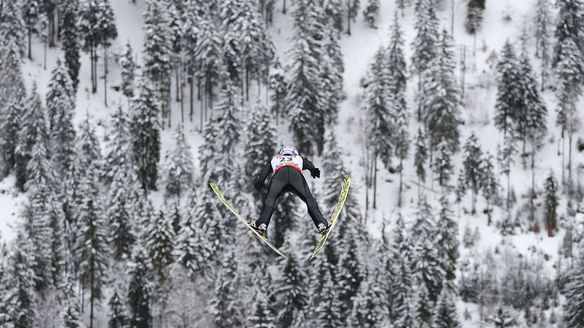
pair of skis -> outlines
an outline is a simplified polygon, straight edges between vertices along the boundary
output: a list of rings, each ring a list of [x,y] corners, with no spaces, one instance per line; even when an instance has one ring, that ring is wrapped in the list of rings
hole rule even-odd
[[[345,201],[349,191],[350,183],[350,177],[344,177],[342,183],[341,189],[337,203],[329,220],[330,226],[322,233],[313,250],[308,260],[313,260],[322,249],[331,232],[335,226],[340,213],[343,208]],[[230,203],[223,194],[215,183],[210,183],[210,186],[221,202],[235,215],[237,219],[244,223],[257,237],[279,255],[285,258],[287,257],[265,237],[258,232],[253,228],[249,224]]]

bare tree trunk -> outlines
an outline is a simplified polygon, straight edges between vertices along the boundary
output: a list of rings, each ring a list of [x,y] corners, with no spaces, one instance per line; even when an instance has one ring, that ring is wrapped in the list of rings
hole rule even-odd
[[[351,35],[351,0],[346,0],[347,2],[347,34],[350,35]]]
[[[400,156],[400,167],[399,186],[398,203],[398,207],[400,207],[401,209],[402,203],[403,184],[403,156]]]
[[[570,127],[570,131],[568,131],[568,135],[569,139],[568,144],[568,184],[571,188],[572,184],[572,149],[573,135],[573,131]]]
[[[92,259],[90,279],[91,279],[91,283],[90,302],[90,324],[89,328],[93,328],[94,310],[94,267],[93,263],[94,259]]]
[[[562,130],[562,138],[561,136],[562,144],[562,148],[561,152],[562,160],[562,171],[561,169],[562,175],[562,184],[565,188],[566,184],[565,173],[565,145],[564,130]]]
[[[282,14],[286,14],[287,10],[286,5],[286,0],[283,0],[282,13]]]
[[[193,74],[190,74],[189,82],[190,96],[190,109],[189,118],[190,122],[193,122],[194,108],[194,78]]]
[[[506,174],[507,178],[507,188],[506,205],[506,211],[509,212],[510,208],[510,172],[509,172]]]
[[[465,96],[465,85],[466,65],[466,47],[467,46],[463,45],[462,55],[461,70],[462,74],[461,75],[461,99],[464,100]]]
[[[373,169],[373,208],[375,209],[377,208],[376,204],[377,194],[377,171],[378,173],[377,166],[377,153],[374,158]]]
[[[31,49],[32,45],[32,30],[30,27],[28,30],[28,57],[32,62],[32,53]]]
[[[454,0],[451,0],[451,29],[450,33],[453,38],[454,38],[454,29],[455,11],[455,5]]]
[[[176,72],[175,78],[176,80],[176,100],[177,102],[180,101],[180,89],[179,91],[180,83],[179,72],[180,68],[177,67]]]
[[[108,69],[107,52],[107,48],[108,47],[104,46],[104,101],[105,107],[108,107],[107,96],[107,79]]]
[[[535,146],[532,142],[531,166],[532,173],[531,180],[531,187],[530,208],[530,219],[532,223],[535,222],[535,209],[534,205],[535,193],[535,159],[534,161],[535,155]]]

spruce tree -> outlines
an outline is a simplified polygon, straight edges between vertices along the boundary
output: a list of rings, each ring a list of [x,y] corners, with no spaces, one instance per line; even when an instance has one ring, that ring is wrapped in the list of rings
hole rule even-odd
[[[3,3],[0,14],[2,16],[0,19],[0,37],[3,41],[3,48],[5,49],[0,50],[0,63],[7,56],[6,51],[14,51],[15,54],[18,54],[19,59],[24,54],[25,48],[24,42],[26,30],[25,21],[26,16],[22,15],[22,3],[16,1],[12,1]]]
[[[361,284],[359,291],[354,300],[354,305],[348,322],[350,326],[357,327],[377,327],[382,323],[383,317],[383,311],[384,305],[383,303],[384,295],[379,282],[380,279],[378,270],[375,270],[367,275],[367,279]]]
[[[110,189],[110,195],[108,207],[108,220],[109,234],[112,245],[113,255],[116,260],[123,260],[128,258],[131,254],[131,248],[136,238],[132,226],[133,222],[129,208],[132,205],[129,197],[128,176],[126,172],[118,170],[114,176]]]
[[[192,159],[193,157],[191,153],[190,147],[185,138],[184,128],[181,123],[177,128],[175,137],[176,143],[173,149],[166,156],[164,185],[165,183],[165,197],[176,197],[179,199],[184,195],[185,191],[192,188],[193,180],[193,173],[194,169]]]
[[[68,0],[65,4],[61,13],[63,17],[62,25],[60,28],[60,32],[63,44],[64,58],[64,64],[67,68],[74,90],[77,90],[79,82],[79,70],[81,65],[80,60],[80,43],[78,18],[80,14],[79,1],[77,0]]]
[[[440,200],[440,209],[437,227],[437,232],[436,241],[438,256],[438,260],[445,275],[444,279],[443,289],[448,289],[452,292],[456,292],[454,280],[456,279],[457,266],[457,262],[460,255],[459,248],[459,242],[457,237],[459,232],[458,224],[452,217],[452,213],[449,208],[448,198],[446,196],[442,196]]]
[[[32,34],[38,32],[37,28],[37,24],[41,15],[41,5],[40,1],[36,0],[31,0],[23,3],[22,8],[22,14],[26,27],[27,31],[28,45],[28,56],[29,60],[33,61],[31,48],[32,46]]]
[[[319,154],[322,150],[322,145],[324,137],[324,119],[322,111],[318,108],[319,66],[319,61],[321,57],[321,48],[315,36],[323,28],[315,16],[317,5],[311,1],[301,0],[296,2],[294,13],[294,35],[293,40],[294,46],[290,53],[290,62],[287,69],[289,73],[287,79],[288,91],[286,101],[286,106],[295,142],[300,152],[309,155],[316,150]]]
[[[72,278],[68,277],[67,279],[66,277],[64,310],[62,316],[62,321],[65,328],[79,328],[83,327],[81,317],[80,311],[80,307],[79,303],[75,294],[75,285]]]
[[[117,290],[114,290],[114,294],[111,297],[108,303],[109,308],[108,315],[108,328],[125,328],[129,326],[129,319],[127,311],[124,303],[120,297]]]
[[[500,304],[496,307],[495,312],[492,316],[487,319],[495,328],[500,328],[517,327],[518,323],[515,315],[512,311],[507,309],[504,305]]]
[[[325,272],[323,276],[319,276],[318,278],[324,280],[318,283],[323,285],[316,292],[320,294],[316,302],[311,306],[316,306],[315,312],[316,320],[315,326],[329,328],[342,326],[343,322],[340,319],[339,311],[340,301],[335,293],[327,292],[333,289],[335,282],[331,276],[330,269],[325,267]]]
[[[537,0],[536,7],[534,36],[535,34],[536,57],[541,58],[541,64],[540,68],[541,72],[541,90],[544,91],[551,59],[550,52],[551,40],[550,40],[552,29],[550,25],[552,24],[552,16],[550,0]]]
[[[269,298],[266,292],[260,288],[260,283],[264,283],[263,281],[259,282],[255,285],[254,299],[253,297],[255,303],[251,314],[248,318],[247,327],[254,328],[276,328],[275,320],[270,310]]]
[[[431,61],[430,66],[424,75],[423,84],[423,97],[424,121],[427,127],[430,140],[430,149],[431,153],[435,150],[440,143],[444,142],[452,152],[456,152],[459,147],[459,138],[460,136],[459,127],[461,123],[460,114],[460,98],[459,89],[454,70],[455,70],[454,55],[452,51],[452,38],[445,29],[442,34],[438,42],[436,58]]]
[[[106,283],[107,275],[109,249],[106,226],[101,205],[96,177],[90,174],[83,178],[80,191],[82,196],[78,209],[78,219],[79,229],[76,243],[74,251],[77,262],[82,287],[89,290],[90,311],[89,315],[90,321],[90,328],[93,324],[95,313],[94,306],[103,298],[103,289]]]
[[[29,242],[29,238],[19,231],[16,239],[17,243],[8,260],[6,275],[3,282],[5,293],[3,293],[2,302],[4,304],[3,315],[8,325],[14,327],[31,328],[37,326],[37,319],[36,306],[37,298],[34,290],[35,282],[35,275],[32,267],[34,263],[32,246]]]
[[[477,137],[473,134],[470,135],[464,146],[463,164],[465,179],[467,187],[471,189],[472,193],[472,214],[476,213],[476,199],[481,187],[481,181],[482,173],[480,164],[482,156],[482,151],[478,143]]]
[[[426,285],[422,284],[417,288],[414,296],[413,309],[414,312],[413,315],[420,328],[429,328],[432,321],[432,314],[433,302],[429,298],[429,293]]]
[[[497,65],[498,79],[497,88],[496,113],[494,119],[495,126],[503,132],[504,138],[514,130],[514,122],[521,105],[521,92],[519,86],[520,74],[518,60],[513,46],[508,40],[504,46],[502,51],[501,58]]]
[[[506,197],[506,210],[509,211],[510,209],[510,203],[511,189],[510,178],[511,166],[514,162],[513,156],[517,153],[517,149],[515,147],[515,142],[514,137],[511,133],[505,137],[502,147],[501,145],[498,146],[497,159],[499,163],[499,170],[507,176]]]
[[[229,249],[224,255],[221,262],[221,266],[217,274],[215,281],[214,292],[213,297],[210,302],[211,308],[211,312],[215,325],[220,328],[224,328],[242,326],[241,318],[238,313],[241,305],[238,303],[237,290],[239,286],[239,273],[237,267],[238,264],[232,249]]]
[[[156,190],[158,175],[157,168],[160,157],[160,133],[159,129],[160,125],[158,119],[159,111],[156,99],[150,84],[146,81],[142,81],[140,94],[134,101],[130,117],[130,129],[133,159],[134,164],[138,178],[144,190]]]
[[[480,175],[479,180],[480,187],[487,203],[488,222],[489,226],[491,222],[491,203],[495,197],[496,198],[498,194],[499,184],[495,171],[494,162],[493,156],[487,152],[480,161],[479,167]]]
[[[318,99],[319,104],[318,107],[322,109],[323,120],[326,126],[336,123],[338,117],[339,105],[343,92],[343,74],[344,70],[343,55],[339,44],[340,38],[339,32],[329,26],[324,34],[322,44],[322,51],[323,55],[319,73],[320,81],[320,89],[322,92]]]
[[[280,117],[285,115],[284,109],[287,90],[286,77],[279,61],[277,58],[275,58],[270,68],[269,75],[269,84],[271,92],[270,96],[270,100],[272,104],[270,110],[274,115],[276,119],[276,124],[278,124]]]
[[[174,234],[174,230],[171,222],[161,210],[150,224],[146,231],[145,246],[151,258],[152,268],[160,281],[165,281],[168,277],[168,267],[173,261]]]
[[[476,33],[480,30],[483,18],[483,12],[485,9],[485,4],[486,0],[469,0],[467,7],[467,14],[465,22],[465,28],[468,33],[476,36]]]
[[[416,147],[415,153],[414,164],[416,170],[416,174],[418,178],[418,182],[420,185],[425,182],[426,176],[426,171],[425,167],[428,156],[428,152],[426,144],[426,138],[425,134],[421,128],[419,128],[415,139]],[[419,188],[419,195],[421,191],[421,185]]]
[[[447,288],[443,288],[434,311],[432,327],[437,328],[457,328],[461,327],[458,316],[456,305],[454,300],[455,296],[452,291]]]
[[[115,176],[118,175],[123,176],[128,175],[132,165],[132,157],[131,150],[129,120],[128,113],[120,106],[112,113],[109,133],[110,137],[110,141],[106,146],[104,161],[104,179],[107,184],[112,183]]]
[[[144,249],[138,249],[132,263],[131,270],[129,273],[130,279],[128,289],[127,300],[129,316],[129,328],[153,328],[151,302],[151,290],[148,273],[150,268],[147,263],[146,255]]]
[[[445,143],[441,143],[438,147],[438,153],[437,151],[435,162],[433,163],[434,167],[434,172],[436,176],[436,179],[443,190],[448,189],[450,179],[453,174],[453,166],[451,158],[452,156],[452,152]]]
[[[368,2],[366,6],[363,11],[363,15],[365,20],[370,28],[376,28],[376,21],[379,19],[380,1],[378,0],[368,0]]]
[[[554,177],[553,172],[550,172],[550,175],[546,178],[544,186],[545,191],[544,202],[544,220],[546,229],[549,237],[553,237],[558,229],[558,216],[557,211],[558,205],[558,198],[557,194],[558,190],[558,185],[556,180]]]
[[[562,48],[570,42],[573,42],[580,55],[577,57],[581,57],[584,52],[584,3],[580,0],[561,0],[556,3],[556,5],[559,9],[556,23],[555,36],[556,41],[554,46],[552,63],[554,68],[562,61],[561,56]]]
[[[278,309],[277,318],[280,327],[289,327],[302,317],[307,304],[305,278],[299,263],[294,256],[289,256],[284,262],[280,264],[281,278],[274,281],[274,296],[276,297],[278,304],[276,308]]]
[[[122,94],[130,99],[134,97],[135,81],[135,72],[137,68],[137,64],[135,63],[134,54],[131,46],[129,42],[125,45],[125,49],[120,60],[120,65],[121,67],[120,72],[122,81],[121,86]]]
[[[2,155],[3,168],[3,172],[1,172],[3,176],[7,175],[10,171],[15,166],[17,157],[16,148],[18,144],[18,135],[20,130],[21,120],[21,116],[24,111],[24,99],[13,99],[4,107],[0,113],[0,147]]]
[[[160,106],[160,110],[163,120],[168,120],[170,123],[170,94],[172,66],[171,59],[172,43],[171,34],[167,9],[162,1],[150,0],[146,2],[147,6],[144,15],[146,33],[144,39],[143,79],[150,84],[153,98],[152,101]]]

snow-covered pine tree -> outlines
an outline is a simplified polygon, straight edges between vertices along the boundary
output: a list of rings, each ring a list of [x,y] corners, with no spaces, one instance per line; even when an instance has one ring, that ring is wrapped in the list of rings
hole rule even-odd
[[[62,202],[53,195],[49,200],[47,212],[49,228],[50,229],[49,248],[49,259],[50,285],[57,287],[62,286],[65,281],[64,275],[67,267],[66,265],[70,258],[66,257],[68,250],[66,249],[64,228],[65,226]]]
[[[318,269],[314,270],[314,274],[317,278],[316,283],[311,286],[310,306],[314,308],[314,314],[311,324],[318,327],[325,327],[329,328],[343,326],[343,322],[340,319],[339,311],[340,303],[336,293],[330,292],[334,290],[335,282],[331,275],[331,267],[326,257],[322,257],[321,264]]]
[[[75,291],[75,284],[72,278],[70,276],[66,278],[64,296],[65,296],[64,305],[63,304],[64,309],[62,315],[62,323],[65,328],[83,328],[80,311],[80,307]]]
[[[433,317],[432,328],[460,328],[461,326],[460,322],[459,322],[457,310],[455,302],[455,294],[449,288],[443,287],[436,306],[434,310]]]
[[[80,43],[78,18],[80,17],[79,0],[71,0],[64,2],[60,15],[62,15],[63,22],[60,27],[59,31],[62,41],[62,46],[64,53],[64,64],[68,71],[73,88],[76,92],[79,82],[79,70],[81,65],[80,60]]]
[[[244,171],[247,178],[246,184],[252,187],[254,179],[257,177],[265,163],[264,161],[270,159],[276,152],[276,130],[272,122],[267,109],[258,103],[247,124],[245,135],[246,162],[244,166]],[[253,190],[252,193],[256,202],[259,203],[263,200],[263,193]]]
[[[381,279],[379,270],[373,268],[372,272],[367,273],[367,277],[360,286],[359,291],[355,296],[353,308],[347,324],[352,327],[365,327],[370,328],[375,327],[379,327],[383,320],[385,304],[384,303],[385,296],[381,287],[380,279]],[[321,326],[324,327],[330,327],[328,326]],[[332,327],[338,327],[336,326],[329,326]]]
[[[488,219],[488,225],[492,224],[491,223],[491,213],[492,209],[491,206],[493,199],[497,198],[499,187],[499,183],[495,172],[494,159],[492,155],[487,151],[481,159],[480,158],[479,170],[481,173],[479,177],[480,180],[479,185],[487,204],[486,203],[486,208]]]
[[[131,269],[129,273],[130,279],[128,288],[127,301],[129,316],[129,327],[142,328],[153,328],[152,317],[151,292],[151,288],[149,280],[149,267],[146,255],[145,250],[141,248],[137,250],[130,267]]]
[[[33,61],[32,54],[32,34],[38,32],[37,28],[37,24],[41,15],[41,6],[40,1],[36,0],[29,1],[25,1],[22,5],[22,16],[26,25],[28,42],[28,56],[29,60]]]
[[[391,94],[394,94],[394,101],[399,100],[406,93],[407,79],[407,66],[404,51],[404,36],[399,23],[399,19],[396,11],[391,29],[391,35],[390,42],[387,48],[387,69],[389,76],[389,82],[390,80],[389,89]]]
[[[131,151],[129,121],[128,113],[120,106],[112,114],[111,119],[110,132],[109,130],[110,141],[106,146],[106,153],[104,159],[104,165],[105,167],[103,171],[104,179],[107,184],[112,183],[115,176],[118,175],[123,176],[128,175],[131,169]],[[126,180],[123,184],[127,184]]]
[[[552,171],[546,179],[544,186],[545,193],[544,200],[544,220],[547,233],[549,237],[553,237],[558,229],[558,218],[557,209],[559,205],[558,202],[558,198],[557,194],[558,190],[558,185]]]
[[[416,0],[416,20],[415,25],[416,35],[411,45],[413,49],[412,62],[412,71],[418,75],[418,91],[421,96],[418,108],[417,119],[422,122],[424,113],[422,113],[422,102],[425,91],[423,88],[422,79],[424,72],[431,66],[430,63],[437,57],[438,51],[439,36],[438,27],[439,22],[434,9],[433,0]]]
[[[279,327],[290,327],[298,318],[303,316],[303,313],[307,304],[306,281],[304,274],[300,265],[295,257],[292,255],[280,264],[281,278],[275,280],[273,294],[277,300],[277,304],[274,308],[278,309],[277,320]]]
[[[286,95],[287,91],[286,78],[284,71],[278,58],[275,57],[270,67],[269,74],[269,87],[271,91],[270,98],[271,104],[270,111],[274,114],[276,121],[278,125],[280,117],[285,115],[287,113],[284,112]]]
[[[147,0],[146,10],[144,14],[145,28],[146,32],[144,38],[143,78],[152,87],[153,102],[160,107],[160,112],[162,115],[163,122],[160,126],[164,126],[164,120],[169,120],[170,127],[170,109],[172,65],[171,61],[172,39],[169,22],[168,12],[164,2],[155,0]]]
[[[324,121],[323,112],[318,106],[320,77],[319,79],[321,54],[322,50],[319,41],[314,38],[323,28],[316,16],[316,12],[321,9],[315,2],[304,0],[298,0],[294,8],[294,26],[293,47],[290,52],[290,57],[287,69],[288,75],[286,81],[288,88],[286,100],[286,108],[297,147],[303,154],[310,155],[316,150],[318,153],[322,152],[322,147],[324,136]]]
[[[88,174],[82,179],[80,188],[81,198],[81,203],[77,205],[78,222],[79,228],[74,251],[75,257],[79,270],[79,275],[82,287],[89,290],[89,297],[90,311],[89,315],[90,327],[95,319],[95,308],[97,304],[103,297],[108,271],[107,272],[108,265],[109,247],[107,235],[106,223],[103,217],[103,211],[98,188],[97,177],[91,174]]]
[[[456,80],[452,38],[445,29],[437,42],[436,56],[430,63],[430,67],[425,71],[423,79],[423,102],[424,114],[423,118],[427,128],[430,140],[430,153],[432,154],[440,143],[446,143],[452,152],[458,151],[460,134],[459,127],[461,125],[460,112],[460,94],[458,82]]]
[[[332,24],[337,31],[342,32],[343,28],[343,23],[344,17],[343,13],[345,4],[347,0],[330,0],[322,3],[323,9],[328,20],[327,24]]]
[[[217,133],[222,137],[216,141],[220,142],[217,146],[224,152],[219,156],[226,156],[226,158],[230,158],[236,154],[236,149],[242,136],[241,127],[243,125],[242,118],[242,111],[240,95],[241,91],[236,85],[227,81],[221,93],[221,99],[213,110],[223,117],[222,118],[217,127]]]
[[[129,208],[132,204],[129,195],[127,168],[125,173],[123,170],[118,169],[115,174],[110,189],[110,195],[108,207],[108,220],[109,234],[112,245],[114,259],[119,261],[129,258],[131,254],[131,248],[136,238],[131,224],[137,224],[137,222],[133,222]]]
[[[555,35],[555,40],[553,52],[552,64],[554,68],[562,61],[561,56],[562,49],[567,43],[568,38],[574,43],[580,54],[578,57],[581,57],[584,52],[584,3],[580,0],[560,0],[555,4],[558,8],[558,18],[556,22]]]
[[[33,249],[29,237],[25,235],[22,231],[19,231],[16,237],[16,244],[9,256],[6,268],[6,272],[2,284],[4,288],[2,300],[2,304],[3,314],[0,318],[0,322],[5,321],[9,327],[14,327],[31,328],[36,326],[37,320],[37,314],[36,307],[37,297],[35,293],[35,275],[32,267],[34,266]]]
[[[58,59],[57,65],[53,71],[49,83],[49,90],[46,96],[47,111],[49,127],[49,131],[52,141],[52,156],[56,171],[59,176],[63,177],[70,168],[74,159],[75,151],[74,149],[76,133],[72,122],[75,110],[75,91],[71,83],[69,74]]]
[[[418,285],[423,283],[428,290],[429,299],[433,302],[436,302],[441,290],[445,273],[439,263],[438,254],[433,242],[435,234],[433,230],[431,234],[428,238],[418,240],[419,236],[416,237],[413,255],[413,263],[412,274]],[[413,233],[418,227],[412,231]]]
[[[129,42],[127,42],[123,53],[119,60],[120,66],[121,82],[121,86],[122,94],[130,99],[134,97],[135,81],[135,72],[137,68],[134,57],[134,53],[131,46]]]
[[[421,184],[425,182],[426,178],[426,170],[425,166],[428,159],[428,152],[426,142],[426,136],[423,130],[420,127],[416,136],[415,143],[415,152],[414,165],[416,170],[416,174],[418,178],[418,184],[420,185],[418,189],[418,195],[421,196]]]
[[[514,122],[517,115],[518,109],[521,105],[521,92],[519,87],[520,73],[518,60],[513,45],[507,40],[501,54],[500,60],[497,65],[498,79],[497,88],[496,113],[494,119],[494,123],[497,128],[503,132],[504,138],[514,130]]]
[[[193,62],[193,68],[196,73],[200,91],[201,83],[203,90],[202,95],[203,109],[200,118],[200,127],[203,131],[203,122],[207,120],[207,113],[208,109],[213,107],[213,100],[214,88],[219,82],[223,73],[222,68],[224,70],[222,42],[220,30],[216,25],[211,13],[207,10],[197,23],[198,29],[198,36],[194,53]],[[191,105],[190,117],[191,123],[193,120],[193,108]],[[194,96],[191,91],[191,98]]]
[[[24,186],[27,180],[27,166],[32,156],[32,150],[34,145],[38,139],[44,140],[48,140],[48,136],[44,110],[36,87],[36,83],[34,83],[30,97],[27,100],[21,118],[20,130],[18,132],[18,140],[15,151],[16,185],[20,190],[24,190]]]
[[[1,174],[4,176],[8,175],[16,163],[16,148],[18,144],[18,135],[20,130],[21,120],[21,116],[24,111],[24,99],[11,99],[0,111],[0,148],[3,168]]]
[[[155,95],[149,82],[141,80],[140,94],[135,98],[130,118],[130,129],[133,159],[134,164],[138,178],[144,190],[156,190],[158,175],[157,168],[160,157],[160,124],[158,120],[159,116],[159,109]]]
[[[480,29],[482,24],[483,16],[483,12],[485,8],[485,4],[486,0],[470,0],[467,5],[467,15],[465,21],[465,25],[466,31],[470,34],[474,35],[476,39],[476,34]]]
[[[463,164],[465,179],[467,187],[471,189],[472,193],[472,214],[476,213],[476,199],[481,187],[481,179],[482,175],[481,166],[482,151],[478,142],[478,140],[474,133],[469,136],[464,146]]]
[[[567,182],[571,185],[572,175],[572,144],[574,133],[579,129],[580,123],[577,113],[576,106],[579,98],[582,94],[582,84],[584,73],[584,61],[575,41],[570,38],[565,38],[558,47],[557,60],[555,67],[555,73],[559,84],[556,89],[558,102],[557,115],[556,124],[560,126],[562,130],[562,139],[564,139],[564,134],[568,133],[568,175]],[[562,174],[562,183],[567,184],[563,174]]]
[[[11,99],[19,100],[26,96],[22,72],[22,60],[24,33],[24,23],[22,19],[20,3],[12,1],[3,5],[3,16],[0,20],[0,37],[3,41],[0,47],[0,70],[4,73],[0,77],[0,102],[2,105],[0,109]]]
[[[0,24],[0,37],[3,41],[3,48],[0,52],[0,62],[2,62],[6,55],[6,51],[11,48],[17,53],[20,55],[24,54],[25,48],[24,42],[26,30],[25,22],[22,10],[23,10],[20,2],[16,1],[3,3],[0,15],[2,16]]]
[[[511,166],[514,162],[513,156],[518,152],[515,146],[515,139],[512,133],[510,133],[504,137],[503,145],[498,146],[497,156],[497,160],[499,164],[499,171],[507,176],[506,197],[506,211],[509,212],[510,208],[510,201],[511,189],[510,178]]]
[[[505,328],[516,327],[518,326],[518,322],[516,318],[517,316],[513,310],[506,307],[502,304],[498,304],[493,315],[489,317],[487,321],[491,323],[494,328]]]
[[[537,0],[536,6],[535,21],[534,20],[535,27],[534,31],[536,48],[535,53],[536,57],[541,58],[541,90],[545,90],[546,81],[550,64],[551,57],[550,55],[552,26],[551,28],[553,17],[553,13],[552,15],[550,0]]]
[[[572,269],[568,271],[566,284],[563,289],[563,292],[566,298],[566,302],[564,306],[564,323],[569,327],[580,328],[584,327],[584,309],[583,311],[584,301],[584,242],[580,242],[578,253],[578,258],[576,259]]]
[[[435,160],[433,164],[434,168],[434,172],[439,185],[442,187],[443,193],[449,189],[449,185],[450,179],[453,174],[454,167],[452,163],[452,153],[450,149],[446,143],[440,143],[437,148],[437,152]]]
[[[154,220],[150,224],[146,231],[145,246],[151,258],[152,268],[158,279],[162,282],[169,278],[168,273],[168,267],[174,260],[173,256],[174,240],[174,230],[171,222],[164,213],[163,211],[159,211],[155,216]]]
[[[217,271],[216,277],[214,280],[214,291],[212,299],[210,301],[210,312],[213,316],[213,320],[217,328],[226,328],[243,326],[242,318],[239,314],[243,305],[239,303],[238,293],[239,285],[239,279],[238,263],[234,253],[234,249],[229,249],[222,255],[221,266]]]
[[[373,184],[374,188],[373,193],[373,207],[376,208],[377,162],[379,158],[387,169],[391,169],[391,161],[393,146],[391,142],[394,130],[392,114],[390,110],[390,103],[387,95],[388,89],[389,77],[387,69],[387,64],[383,46],[377,52],[369,70],[369,82],[367,88],[366,100],[364,107],[367,117],[367,141],[371,155],[373,168]]]
[[[337,122],[339,106],[343,93],[343,74],[344,70],[343,55],[339,44],[340,38],[340,33],[331,26],[327,26],[326,31],[323,36],[322,49],[323,54],[320,69],[320,81],[321,85],[319,89],[321,92],[318,101],[323,113],[324,124],[328,126]]]
[[[458,234],[459,229],[458,224],[452,217],[452,212],[450,211],[448,199],[446,196],[442,196],[440,200],[440,209],[437,227],[436,243],[438,255],[438,260],[445,275],[445,279],[443,285],[443,289],[449,289],[451,292],[456,293],[456,287],[454,281],[456,278],[457,266],[457,262],[460,255],[459,248]]]
[[[108,305],[109,306],[108,313],[108,328],[125,328],[129,326],[129,318],[126,307],[119,294],[117,290],[114,290],[113,294],[110,298]]]
[[[380,0],[368,0],[367,4],[364,9],[363,11],[363,15],[365,20],[370,28],[377,28],[376,23],[379,17],[380,4]]]
[[[258,281],[255,285],[254,298],[253,297],[254,303],[251,315],[248,316],[247,321],[247,327],[252,328],[276,328],[275,320],[270,310],[269,298],[266,292],[261,286],[266,282],[262,281]]]
[[[96,134],[95,127],[90,121],[88,115],[82,123],[81,122],[80,131],[77,141],[77,156],[76,161],[78,161],[81,176],[92,176],[99,177],[100,172],[103,168],[102,159],[101,148]]]
[[[184,128],[182,124],[179,124],[176,131],[175,137],[176,143],[174,147],[167,155],[164,169],[165,173],[164,183],[165,185],[165,197],[177,197],[179,201],[186,191],[192,188],[193,184],[193,173],[194,169],[192,159],[193,158],[190,147],[185,138]]]

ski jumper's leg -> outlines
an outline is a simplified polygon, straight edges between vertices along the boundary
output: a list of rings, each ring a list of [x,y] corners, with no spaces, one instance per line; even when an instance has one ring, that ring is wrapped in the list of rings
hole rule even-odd
[[[320,223],[326,224],[324,225],[328,227],[328,222],[323,216],[319,208],[316,200],[312,194],[306,181],[303,175],[298,170],[291,169],[295,171],[291,173],[291,180],[290,182],[295,193],[299,198],[307,204],[308,212],[314,223],[317,228]]]
[[[270,182],[269,186],[268,191],[265,197],[263,207],[259,219],[255,223],[258,228],[260,224],[265,223],[268,227],[277,201],[280,197],[285,191],[288,184],[287,174],[285,174],[280,170],[273,176]]]

